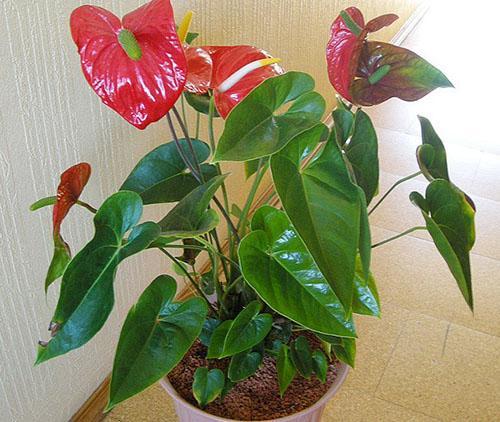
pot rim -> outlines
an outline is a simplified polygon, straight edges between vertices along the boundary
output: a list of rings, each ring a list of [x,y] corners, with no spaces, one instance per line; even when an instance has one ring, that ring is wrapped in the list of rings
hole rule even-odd
[[[328,390],[318,401],[311,406],[303,410],[281,418],[268,420],[254,421],[252,422],[290,422],[296,420],[296,418],[309,413],[321,407],[326,405],[329,400],[335,395],[345,381],[349,371],[349,366],[341,361],[339,361],[337,376]],[[171,395],[174,400],[181,402],[183,406],[189,408],[194,413],[204,416],[209,415],[214,421],[221,422],[243,422],[239,420],[227,419],[211,414],[202,410],[188,402],[177,392],[168,379],[168,375],[160,380],[161,386]]]

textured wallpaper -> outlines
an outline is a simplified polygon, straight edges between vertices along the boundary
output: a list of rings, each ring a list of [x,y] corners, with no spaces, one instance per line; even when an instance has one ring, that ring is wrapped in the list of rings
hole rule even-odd
[[[88,161],[93,167],[93,174],[82,198],[96,206],[117,189],[136,161],[154,147],[168,140],[164,122],[160,122],[141,132],[128,125],[112,111],[105,107],[88,87],[79,69],[79,62],[68,28],[69,15],[80,3],[73,0],[1,0],[0,5],[0,251],[0,422],[66,421],[109,373],[121,323],[128,309],[143,288],[157,275],[169,269],[156,251],[131,258],[120,267],[115,284],[116,306],[104,329],[86,347],[38,367],[33,367],[37,339],[48,339],[47,327],[57,299],[57,282],[50,290],[46,300],[43,295],[43,281],[52,252],[51,244],[50,209],[45,209],[33,214],[28,211],[29,204],[41,197],[54,194],[60,172],[79,161]],[[332,102],[333,94],[326,82],[323,53],[330,23],[340,9],[347,6],[349,2],[328,0],[176,0],[174,4],[179,18],[188,7],[196,11],[194,29],[203,33],[201,41],[214,44],[253,43],[282,58],[285,68],[311,72],[318,80],[318,89]],[[75,253],[92,237],[92,218],[84,209],[74,208],[63,225],[63,234]],[[382,34],[383,39],[390,37],[411,13],[417,1],[373,1],[351,1],[365,10],[368,17],[394,10],[403,17],[399,24]],[[138,0],[95,0],[93,4],[102,5],[120,15],[142,4]],[[231,191],[236,200],[245,189],[240,168],[229,167],[237,176]],[[157,219],[166,212],[166,206],[158,210],[146,210],[146,219]]]

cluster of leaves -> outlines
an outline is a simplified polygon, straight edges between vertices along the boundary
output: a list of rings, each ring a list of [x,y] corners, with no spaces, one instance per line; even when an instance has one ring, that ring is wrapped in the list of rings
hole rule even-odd
[[[201,407],[228,393],[234,385],[255,374],[266,356],[275,357],[281,396],[296,376],[326,381],[329,362],[332,356],[354,367],[357,337],[353,314],[380,316],[381,308],[375,280],[370,271],[372,244],[367,210],[379,189],[378,139],[373,125],[366,111],[340,102],[332,114],[333,126],[323,124],[326,102],[314,89],[314,80],[303,72],[290,72],[264,80],[231,110],[215,150],[199,139],[191,139],[186,129],[184,139],[178,139],[173,128],[174,141],[161,145],[141,159],[120,188],[96,210],[78,199],[91,172],[84,164],[64,174],[57,195],[37,202],[32,209],[54,204],[55,263],[50,267],[47,286],[62,276],[59,300],[50,327],[52,339],[39,345],[37,364],[85,345],[103,326],[113,308],[115,271],[123,260],[146,249],[161,250],[174,264],[177,272],[194,285],[200,296],[176,303],[177,282],[167,274],[157,277],[145,290],[127,316],[120,335],[112,373],[109,408],[138,393],[168,374],[182,359],[197,339],[206,347],[207,359],[228,360],[227,370],[198,368],[194,376],[193,393]],[[471,309],[473,305],[469,253],[474,243],[474,203],[450,181],[444,146],[428,120],[421,118],[423,143],[416,152],[421,172],[430,182],[424,196],[414,191],[409,198],[421,211],[426,226]],[[244,161],[248,177],[254,176],[254,187],[244,208],[221,209],[230,229],[228,251],[225,256],[215,231],[221,217],[210,205],[218,203],[215,196],[226,180],[219,167],[219,161]],[[72,260],[59,233],[61,222],[73,204],[81,204],[94,213],[95,235]],[[391,77],[408,86],[419,83],[424,93],[434,88],[435,78],[399,78],[393,62],[382,76],[375,68],[368,76],[370,91],[356,87],[363,79],[358,68],[347,85],[356,98],[376,98]],[[270,170],[281,208],[265,204],[248,217],[259,182]],[[174,206],[161,221],[140,223],[144,205],[170,203]],[[365,35],[354,37],[352,45],[385,56],[384,47],[364,43],[366,35],[392,19],[368,22]],[[215,116],[214,97],[204,93],[208,106],[194,106],[198,113],[208,114],[209,129]],[[201,275],[195,267],[199,251],[207,251],[213,268]],[[307,338],[316,338],[324,348],[313,350]],[[181,249],[182,255],[175,258],[170,249]],[[229,214],[237,217],[235,225]]]

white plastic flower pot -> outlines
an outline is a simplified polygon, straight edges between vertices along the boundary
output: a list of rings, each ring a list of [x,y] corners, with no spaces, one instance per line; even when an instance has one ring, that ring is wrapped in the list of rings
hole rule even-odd
[[[284,417],[276,419],[271,419],[258,422],[320,422],[323,413],[329,400],[337,393],[347,376],[349,367],[343,363],[339,363],[337,376],[324,396],[312,406],[300,412]],[[210,414],[192,405],[182,398],[170,383],[167,376],[159,382],[173,399],[177,414],[180,422],[239,422],[233,419],[227,419]]]

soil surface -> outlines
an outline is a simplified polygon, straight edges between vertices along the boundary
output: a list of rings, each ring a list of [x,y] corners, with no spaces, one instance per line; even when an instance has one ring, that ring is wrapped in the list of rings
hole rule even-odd
[[[301,411],[311,406],[323,397],[336,377],[338,369],[338,361],[331,361],[327,375],[327,381],[324,385],[314,375],[308,380],[298,375],[293,380],[283,398],[280,397],[275,360],[266,355],[260,368],[255,375],[239,383],[222,399],[217,399],[204,409],[207,412],[220,417],[245,421],[260,421],[284,417]],[[172,385],[184,399],[195,406],[198,404],[192,394],[192,383],[195,370],[199,367],[207,366],[211,369],[218,368],[224,371],[229,365],[229,359],[219,360],[209,360],[205,359],[207,348],[197,341],[178,366],[170,373],[168,377]]]

